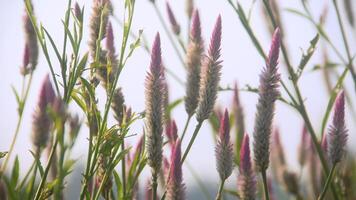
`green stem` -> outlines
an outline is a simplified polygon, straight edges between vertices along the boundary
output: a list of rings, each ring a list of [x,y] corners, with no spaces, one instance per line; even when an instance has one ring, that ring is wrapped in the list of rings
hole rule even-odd
[[[224,186],[225,180],[221,180],[221,184],[220,184],[218,192],[216,198],[216,200],[221,200],[222,199],[222,195]]]
[[[28,178],[32,170],[35,166],[36,162],[36,160],[34,160],[32,164],[31,165],[31,166],[27,172],[23,179],[19,185],[16,190],[22,190],[22,189]]]
[[[323,190],[321,194],[319,195],[318,200],[323,200],[326,194],[328,187],[332,181],[332,179],[336,166],[336,164],[333,164],[333,165],[330,172],[329,173],[325,184]]]
[[[126,196],[126,158],[125,160],[126,154],[123,158],[122,163],[122,176],[123,192],[123,197],[125,200]],[[125,148],[125,146],[124,139],[123,137],[122,145],[121,146],[123,152]]]
[[[192,115],[189,115],[186,121],[182,134],[180,140],[182,142],[186,133],[188,126],[192,117]]]
[[[155,171],[154,174],[152,176],[152,200],[157,200],[157,188],[158,184],[157,183],[158,176]]]
[[[350,51],[346,36],[340,13],[336,0],[333,0],[333,4],[336,12],[339,25],[343,40],[344,45],[347,55],[348,60],[348,64],[346,65],[349,69],[353,79],[355,86],[355,91],[356,89],[356,76],[352,62],[353,60]]]
[[[54,145],[52,147],[49,158],[47,162],[47,166],[46,167],[43,175],[39,186],[38,187],[34,200],[38,200],[40,198],[42,190],[45,184],[47,176],[49,172],[52,162],[53,157],[56,152],[56,148],[58,144],[58,139],[56,136]]]
[[[269,200],[269,194],[268,187],[267,183],[266,170],[262,170],[261,172],[263,181],[263,185],[264,191],[265,200]]]
[[[183,155],[181,163],[182,162],[183,164],[192,146],[199,131],[201,127],[203,122],[201,121],[200,123],[199,121],[194,131],[192,138],[191,138],[189,143]]]
[[[35,157],[36,155],[35,161],[36,165],[34,167],[34,172],[30,182],[30,187],[29,192],[30,190],[28,197],[29,200],[32,198],[33,191],[36,179],[37,173],[37,160],[39,160],[40,156],[40,148],[38,147],[36,151]]]
[[[8,164],[9,158],[10,158],[14,148],[22,122],[23,118],[23,114],[24,110],[27,100],[30,88],[32,84],[33,72],[31,72],[27,86],[24,94],[23,98],[20,103],[19,108],[19,118],[16,127],[15,131],[14,136],[10,145],[10,147],[3,164],[0,171],[0,179],[6,170]],[[23,80],[23,84],[25,81],[26,80]],[[22,92],[24,88],[23,86],[22,90]],[[24,87],[24,84],[23,85]]]

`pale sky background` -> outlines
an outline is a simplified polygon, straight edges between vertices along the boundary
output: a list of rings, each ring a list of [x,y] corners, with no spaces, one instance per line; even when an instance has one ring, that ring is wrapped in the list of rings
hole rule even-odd
[[[233,10],[225,0],[196,0],[195,3],[200,11],[204,38],[207,46],[217,15],[221,14],[223,27],[222,38],[222,56],[223,62],[221,86],[232,85],[236,79],[241,87],[247,84],[258,86],[258,76],[264,64]],[[24,37],[22,26],[22,17],[24,13],[24,6],[23,1],[1,0],[0,5],[0,64],[2,71],[2,75],[0,87],[0,151],[6,151],[10,144],[16,124],[17,119],[16,102],[10,86],[12,85],[19,90],[21,86],[22,77],[19,73],[24,45]],[[133,25],[133,29],[136,33],[142,28],[150,44],[158,30],[161,34],[162,44],[162,54],[166,67],[175,72],[181,78],[185,79],[185,73],[166,35],[161,26],[153,8],[147,0],[137,0]],[[321,42],[318,43],[319,48],[306,68],[305,73],[299,82],[302,93],[314,127],[318,131],[320,130],[322,117],[327,105],[328,99],[323,81],[319,72],[310,72],[310,69],[321,61]],[[144,80],[149,63],[149,55],[142,49],[137,49],[129,60],[118,83],[122,85],[126,101],[138,113],[144,109]],[[39,87],[45,75],[49,70],[44,55],[40,53],[39,64],[36,70],[33,83],[25,110],[23,122],[13,155],[18,154],[22,169],[26,168],[33,159],[29,151],[32,145],[30,140],[32,115],[38,95]],[[288,163],[293,169],[297,170],[296,152],[300,139],[300,134],[303,123],[301,118],[293,109],[277,102],[275,123],[280,129]],[[292,64],[296,67],[301,56],[301,48],[305,50],[309,45],[309,41],[315,36],[316,31],[310,23],[296,15],[283,11],[282,16],[286,33],[286,44],[289,49]],[[206,122],[199,134],[188,158],[190,163],[204,179],[218,180],[218,175],[215,169],[214,148],[209,124]],[[63,36],[63,30],[61,21],[68,1],[53,0],[49,1],[39,0],[33,0],[34,7],[37,18],[47,29],[57,44],[62,44]],[[333,9],[331,0],[311,0],[310,4],[316,20],[325,6],[329,5],[329,15],[326,27],[327,32],[336,46],[346,57],[335,13]],[[261,1],[257,1],[252,11],[251,24],[265,51],[269,49],[270,38],[261,13]],[[252,135],[257,95],[249,93],[241,92],[241,100],[244,107],[246,122],[246,131]],[[84,160],[87,147],[87,133],[85,127],[79,137],[72,156]],[[182,28],[182,33],[186,33],[186,21],[184,1],[171,1],[171,5]],[[184,88],[168,75],[171,101],[183,96]],[[348,110],[347,124],[349,128],[349,147],[355,151],[355,126]],[[183,104],[174,111],[173,116],[177,120],[179,133],[183,128],[186,116]],[[232,92],[220,92],[217,105],[230,108],[232,97]],[[280,0],[281,7],[302,10],[301,1]],[[355,52],[355,31],[350,30],[348,25],[347,31],[353,56]],[[121,30],[117,22],[113,21],[117,49],[119,49]],[[78,1],[81,6],[85,4],[85,21],[91,12],[91,0]],[[122,14],[122,1],[115,0],[114,4],[115,14],[121,18]],[[351,98],[355,101],[355,95],[349,74],[345,83],[351,94]],[[141,133],[143,122],[139,121],[132,129],[132,133]],[[240,0],[247,13],[251,5],[251,0]],[[156,0],[165,18],[165,0]],[[281,61],[280,67],[283,79],[287,81],[285,67]],[[185,178],[189,184],[193,183],[189,171],[185,170]],[[86,50],[88,35],[86,34],[81,48]],[[190,136],[195,126],[195,119],[189,128],[188,135]],[[58,72],[58,63],[53,55],[53,63]],[[331,58],[338,62],[333,53],[329,50]],[[87,23],[84,27],[84,32],[88,33]],[[138,137],[133,137],[132,145]],[[75,107],[72,112],[78,112]]]

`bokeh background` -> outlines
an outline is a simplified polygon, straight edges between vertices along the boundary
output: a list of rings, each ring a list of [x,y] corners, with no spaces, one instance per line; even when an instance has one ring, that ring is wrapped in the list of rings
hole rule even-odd
[[[204,38],[207,46],[216,17],[221,13],[223,26],[222,43],[222,56],[223,62],[221,86],[232,86],[236,80],[241,88],[248,84],[252,86],[258,86],[258,76],[265,63],[257,52],[233,10],[225,0],[195,0],[196,8],[200,10]],[[22,78],[19,72],[19,68],[21,64],[24,45],[24,38],[22,26],[22,17],[24,13],[24,1],[0,0],[0,67],[1,71],[0,86],[0,151],[6,151],[12,139],[17,120],[17,105],[11,86],[20,89]],[[316,52],[307,66],[302,78],[299,82],[306,105],[315,129],[320,130],[322,118],[328,102],[328,95],[320,71],[312,71],[311,69],[322,62],[322,47],[326,43],[321,39],[318,45]],[[157,17],[151,4],[148,0],[137,0],[133,25],[133,31],[137,33],[142,29],[150,45],[157,31],[161,33],[163,58],[166,66],[180,78],[185,79],[185,73]],[[309,45],[309,41],[316,35],[316,31],[312,24],[299,16],[286,11],[287,8],[302,10],[301,1],[279,0],[285,32],[285,41],[290,53],[292,64],[297,65],[302,54],[302,49],[306,50]],[[144,111],[144,80],[149,62],[149,55],[140,47],[135,52],[124,69],[119,81],[124,93],[128,105],[136,112]],[[188,158],[188,162],[205,183],[216,189],[219,181],[215,168],[214,145],[209,123],[205,123]],[[23,122],[15,148],[14,155],[18,153],[21,166],[21,172],[25,170],[32,161],[32,157],[29,151],[32,147],[30,138],[32,115],[38,95],[39,87],[44,77],[49,71],[45,57],[40,53],[39,64],[35,73],[33,83],[26,108]],[[291,169],[298,170],[297,149],[299,144],[303,121],[296,111],[278,101],[275,118],[275,126],[279,127],[287,161]],[[33,0],[36,17],[47,29],[54,39],[56,43],[61,44],[63,39],[63,28],[61,20],[66,9],[67,1],[57,0]],[[325,28],[332,41],[341,52],[345,55],[342,39],[331,0],[309,0],[314,19],[318,19],[321,13],[329,6]],[[270,37],[261,9],[263,1],[239,0],[247,12],[251,8],[251,24],[265,51],[269,49]],[[80,173],[87,149],[87,133],[85,125],[78,138],[79,142],[75,147],[71,157],[78,160],[76,167],[74,182],[68,183],[74,187],[80,184]],[[241,92],[241,100],[244,107],[247,133],[252,134],[254,122],[255,105],[257,101],[257,94]],[[185,0],[175,1],[169,1],[181,26],[183,35],[186,41],[187,19],[185,11]],[[356,148],[355,119],[348,108],[347,113],[347,124],[350,131],[348,148],[355,152]],[[171,102],[184,96],[184,88],[168,75]],[[91,9],[92,0],[78,1],[79,5],[85,6],[84,42],[88,40],[88,21]],[[183,104],[175,109],[172,116],[177,121],[178,130],[182,131],[186,118]],[[219,92],[217,106],[231,108],[232,98],[232,91]],[[196,183],[190,172],[185,166],[184,171],[184,177],[189,193],[195,192]],[[132,134],[139,134],[129,138],[129,144],[134,144],[142,132],[143,121],[139,121],[132,128]],[[355,53],[356,48],[356,32],[347,26],[346,32],[350,42],[351,52]],[[122,19],[123,13],[123,1],[113,0],[115,16]],[[117,21],[113,21],[117,50],[120,43],[122,30]],[[351,98],[355,103],[355,95],[353,85],[349,75],[345,82],[345,86],[351,93]],[[156,1],[167,23],[164,0]],[[288,79],[284,65],[281,60],[280,69],[284,80]],[[327,45],[330,60],[340,62]],[[236,187],[234,174],[229,180],[230,187]],[[192,134],[195,124],[194,119],[189,128],[188,135]],[[78,108],[72,106],[70,111],[80,113]],[[87,43],[83,42],[81,50],[87,50]],[[59,67],[51,50],[56,70]],[[69,194],[74,196],[78,191],[70,190]],[[103,92],[99,93],[104,101]],[[187,144],[183,143],[183,149]]]

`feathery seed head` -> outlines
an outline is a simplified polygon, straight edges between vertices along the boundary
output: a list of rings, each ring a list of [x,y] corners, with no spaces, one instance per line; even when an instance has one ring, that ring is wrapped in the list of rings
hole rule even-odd
[[[327,134],[323,134],[323,135],[321,143],[321,147],[324,153],[325,156],[327,154],[328,144],[328,136],[327,138],[328,135]]]
[[[180,26],[177,22],[174,14],[171,8],[169,3],[168,2],[167,0],[166,3],[166,7],[168,18],[170,22],[172,30],[174,34],[179,35],[180,33]]]
[[[256,198],[256,179],[252,166],[250,154],[249,140],[249,136],[245,133],[243,140],[240,152],[240,163],[239,168],[238,183],[238,187],[240,198],[243,200],[252,200]]]
[[[347,141],[348,133],[347,135],[348,130],[346,129],[345,120],[345,98],[344,91],[341,91],[338,95],[335,102],[334,109],[334,113],[333,117],[332,124],[329,129],[329,141],[328,148],[329,158],[333,165],[339,162],[340,162],[342,158],[345,153],[345,148]]]
[[[182,169],[181,156],[181,143],[179,139],[178,139],[175,144],[172,153],[171,157],[170,178],[167,187],[167,195],[168,199],[173,200],[181,200],[185,199],[185,187],[183,181]]]
[[[199,97],[198,108],[196,112],[196,117],[199,122],[201,122],[208,119],[214,107],[217,96],[217,94],[221,73],[221,65],[222,61],[219,60],[220,56],[221,32],[221,17],[219,16],[216,23],[212,36],[210,44],[210,48],[207,56],[206,56],[202,65],[200,83]]]
[[[193,14],[194,8],[194,1],[192,0],[186,0],[185,9],[186,7],[186,13],[189,19],[191,19]]]
[[[270,137],[272,130],[272,125],[274,113],[275,102],[280,94],[278,88],[279,86],[280,76],[277,65],[278,63],[278,58],[280,43],[280,35],[278,27],[273,35],[272,42],[270,52],[267,61],[266,66],[263,70],[260,76],[259,95],[255,120],[254,135],[254,160],[258,170],[261,171],[267,169],[269,165],[270,143]]]
[[[230,141],[230,133],[229,116],[227,110],[225,110],[225,112],[223,116],[222,116],[220,120],[219,137],[215,150],[216,162],[217,170],[220,176],[221,180],[225,180],[231,175],[233,168],[233,147],[231,142]]]
[[[47,108],[48,106],[52,106],[55,98],[55,93],[49,79],[49,75],[48,74],[45,78],[40,90],[39,99],[37,106],[34,113],[33,112],[32,134],[32,141],[35,147],[38,149],[42,147],[45,147],[48,141],[50,129],[52,124],[49,114],[47,112]]]
[[[190,36],[190,41],[188,46],[186,58],[187,72],[186,97],[185,95],[185,109],[188,115],[191,116],[193,115],[198,105],[199,97],[200,80],[202,55],[204,50],[203,40],[202,40],[200,23],[199,14],[197,9],[194,14],[191,31]]]
[[[145,114],[146,122],[146,143],[147,151],[148,163],[152,170],[153,176],[157,177],[161,169],[162,161],[163,135],[162,137],[163,129],[164,115],[163,110],[164,102],[163,95],[165,91],[163,83],[164,79],[162,75],[161,51],[160,46],[160,38],[158,32],[157,34],[152,48],[151,57],[150,69],[146,76],[145,85],[145,108],[146,116]]]

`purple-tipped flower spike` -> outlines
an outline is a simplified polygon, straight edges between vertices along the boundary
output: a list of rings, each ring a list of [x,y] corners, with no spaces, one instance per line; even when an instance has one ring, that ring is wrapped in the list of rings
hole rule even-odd
[[[76,2],[74,8],[74,13],[76,18],[81,22],[82,22],[82,12],[80,7],[78,3],[79,2]]]
[[[227,109],[226,109],[224,114],[222,118],[220,120],[219,137],[217,143],[215,151],[217,170],[222,181],[226,180],[231,174],[233,169],[233,147],[231,142],[230,141],[230,132],[229,115]]]
[[[177,132],[177,126],[175,120],[173,120],[167,124],[166,129],[166,135],[170,144],[173,146],[178,137]]]
[[[204,50],[204,46],[201,34],[201,27],[200,23],[199,12],[196,10],[194,13],[190,35],[190,39],[187,51],[186,59],[187,71],[187,81],[186,88],[185,105],[185,109],[189,117],[193,115],[198,105],[199,98],[199,94],[200,82],[201,65],[202,55]]]
[[[44,80],[40,90],[39,99],[37,106],[33,115],[32,134],[32,141],[34,145],[37,149],[39,149],[46,146],[48,141],[49,136],[50,128],[52,124],[50,117],[47,112],[47,107],[52,105],[55,99],[55,93],[51,84],[49,77],[49,75],[47,75]]]
[[[345,120],[345,96],[344,91],[341,91],[338,95],[335,102],[334,109],[334,113],[333,117],[332,124],[329,129],[329,143],[328,148],[329,158],[332,164],[335,164],[341,161],[342,158],[345,153],[345,148],[347,141],[348,133],[347,135],[348,130],[346,129]]]
[[[304,124],[301,135],[301,140],[298,149],[298,161],[300,165],[300,166],[304,166],[305,164],[308,152],[308,148],[310,148],[306,145],[308,142],[308,137],[309,139],[308,131],[305,125]]]
[[[182,167],[181,158],[181,143],[179,139],[178,139],[175,144],[172,152],[171,159],[170,176],[169,181],[167,187],[167,196],[169,200],[181,200],[185,199],[185,187],[183,181]]]
[[[242,200],[252,200],[256,198],[256,179],[252,166],[250,154],[249,139],[249,135],[245,134],[241,148],[240,153],[240,163],[239,168],[238,183],[238,187],[240,198]]]
[[[202,65],[200,84],[199,96],[199,100],[198,107],[196,113],[196,117],[198,122],[202,122],[209,117],[214,107],[217,96],[217,93],[221,74],[222,62],[223,61],[219,60],[220,56],[221,32],[222,25],[221,24],[221,16],[219,16],[216,22],[215,27],[213,31],[208,52],[208,54],[205,58],[204,62]]]
[[[30,18],[26,12],[23,18],[23,20],[25,36],[25,43],[28,47],[29,61],[30,66],[29,66],[28,70],[32,71],[36,68],[38,61],[39,50],[38,48],[37,37],[34,26],[33,25]],[[31,7],[33,7],[32,5],[31,3]]]
[[[270,143],[270,137],[272,129],[272,124],[274,113],[275,102],[280,94],[278,87],[279,87],[280,75],[278,72],[278,66],[277,68],[278,61],[280,42],[281,39],[279,29],[277,28],[273,36],[272,41],[270,52],[266,62],[266,66],[263,70],[260,76],[259,97],[257,106],[257,110],[255,120],[254,135],[254,160],[258,171],[263,171],[267,169],[269,165]]]
[[[174,34],[179,35],[180,33],[180,26],[177,22],[174,14],[171,8],[169,3],[168,2],[167,0],[166,3],[166,7],[168,18],[170,22],[172,30]]]
[[[235,149],[237,153],[238,154],[240,150],[245,131],[244,114],[243,108],[240,101],[239,93],[237,83],[235,83],[234,88],[233,106],[233,110],[235,118],[236,134],[236,139],[235,143],[236,149]]]
[[[147,151],[148,163],[151,168],[154,182],[160,171],[162,163],[162,159],[163,137],[162,135],[163,131],[163,122],[164,118],[163,109],[164,100],[162,95],[165,91],[164,90],[163,82],[161,57],[160,38],[159,34],[157,33],[155,40],[153,44],[151,55],[151,59],[150,70],[146,76],[145,85],[145,103],[146,132],[146,143]]]

